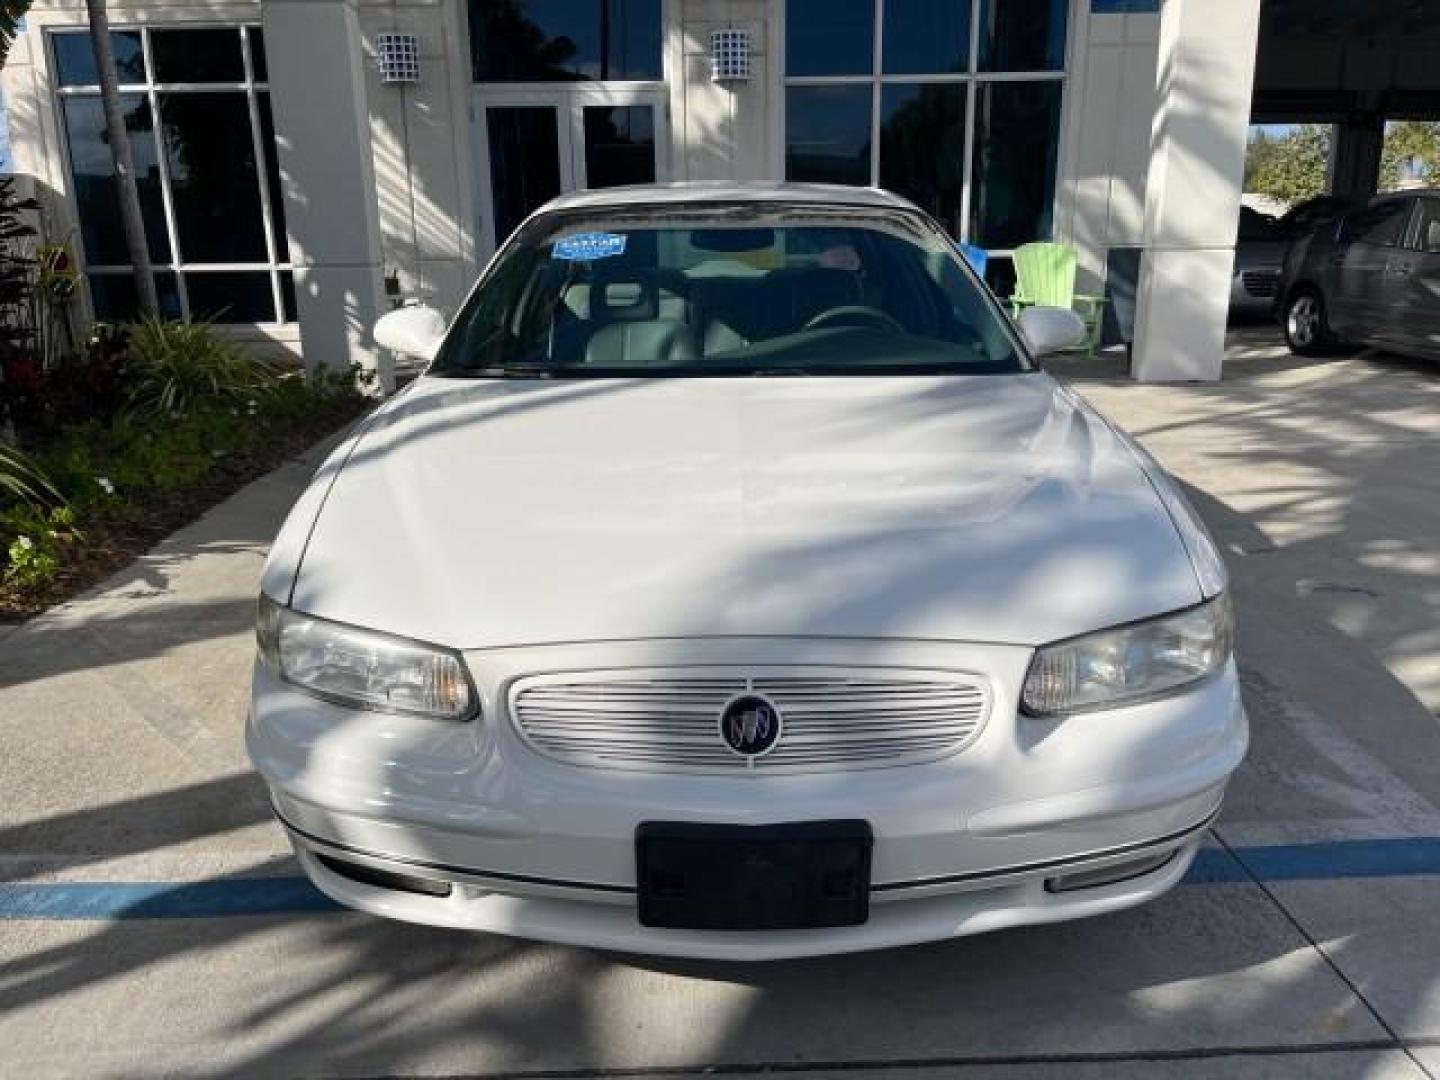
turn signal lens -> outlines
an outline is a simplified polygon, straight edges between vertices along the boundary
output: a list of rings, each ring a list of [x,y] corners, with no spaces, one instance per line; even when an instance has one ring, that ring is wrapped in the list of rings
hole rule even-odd
[[[1179,692],[1223,669],[1232,654],[1233,624],[1228,593],[1175,614],[1110,629],[1037,649],[1022,691],[1022,706],[1029,715],[1053,715],[1116,707]]]

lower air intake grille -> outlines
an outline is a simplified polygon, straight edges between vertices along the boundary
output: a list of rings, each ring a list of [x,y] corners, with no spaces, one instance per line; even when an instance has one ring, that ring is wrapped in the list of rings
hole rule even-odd
[[[787,668],[640,673],[627,671],[542,676],[518,681],[510,692],[510,712],[520,733],[539,753],[572,764],[606,768],[765,774],[780,771],[848,770],[886,767],[932,760],[958,752],[977,737],[988,715],[988,694],[980,677],[961,673],[878,669]],[[742,696],[761,696],[779,714],[780,736],[764,756],[747,757],[731,749],[722,736],[720,718],[727,704]]]

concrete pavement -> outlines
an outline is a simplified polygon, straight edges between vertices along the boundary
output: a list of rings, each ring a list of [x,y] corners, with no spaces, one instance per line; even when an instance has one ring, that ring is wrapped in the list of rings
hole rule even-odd
[[[1255,741],[1198,875],[1153,906],[1111,917],[863,956],[752,966],[658,961],[400,925],[323,909],[231,916],[201,903],[194,918],[15,918],[0,883],[0,1076],[465,1076],[796,1071],[807,1077],[1141,1077],[1440,1077],[1440,759],[1440,407],[1440,372],[1374,356],[1300,365],[1247,335],[1236,342],[1230,378],[1218,387],[1141,387],[1108,378],[1103,367],[1066,363],[1064,373],[1180,476],[1228,551],[1240,611],[1242,668]],[[296,871],[240,746],[255,586],[265,547],[309,470],[296,463],[252,485],[91,595],[0,637],[0,881],[18,885],[160,882],[158,913],[190,883],[293,876]]]

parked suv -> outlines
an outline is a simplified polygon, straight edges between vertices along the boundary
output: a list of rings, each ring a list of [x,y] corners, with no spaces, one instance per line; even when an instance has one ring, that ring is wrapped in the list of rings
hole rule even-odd
[[[1440,360],[1440,190],[1420,190],[1378,197],[1295,241],[1287,254],[1279,288],[1281,322],[1292,353],[1317,356],[1343,342],[1375,346],[1406,355]]]

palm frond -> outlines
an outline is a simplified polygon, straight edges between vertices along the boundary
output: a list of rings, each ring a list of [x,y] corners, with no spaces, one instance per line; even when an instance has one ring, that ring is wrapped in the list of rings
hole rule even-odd
[[[20,30],[20,24],[31,6],[31,0],[0,0],[0,67],[2,69],[7,59],[10,47]]]

